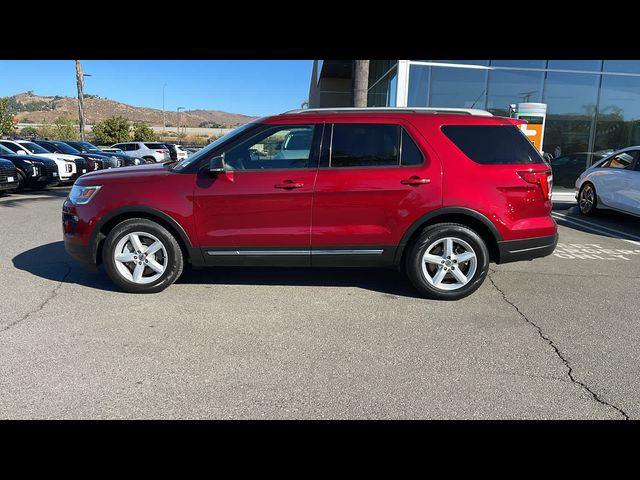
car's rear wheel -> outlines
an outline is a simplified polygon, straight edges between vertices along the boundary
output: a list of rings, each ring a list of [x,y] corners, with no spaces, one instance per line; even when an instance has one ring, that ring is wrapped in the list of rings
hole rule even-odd
[[[426,228],[409,248],[406,256],[405,270],[410,280],[418,291],[425,297],[442,300],[455,300],[468,296],[480,287],[487,275],[489,262],[489,254],[485,243],[477,233],[464,225],[452,223],[441,223]]]
[[[145,157],[143,158],[145,162],[145,163],[149,164],[156,163],[156,162],[155,158],[151,157]]]
[[[176,239],[166,228],[150,220],[141,218],[134,218],[122,222],[112,229],[105,240],[102,254],[104,267],[112,281],[123,290],[132,293],[154,293],[162,291],[174,282],[182,272],[184,264],[183,254]]]
[[[581,188],[578,195],[578,203],[580,211],[583,215],[589,216],[593,216],[596,212],[597,202],[597,197],[594,184],[589,183],[585,183]]]

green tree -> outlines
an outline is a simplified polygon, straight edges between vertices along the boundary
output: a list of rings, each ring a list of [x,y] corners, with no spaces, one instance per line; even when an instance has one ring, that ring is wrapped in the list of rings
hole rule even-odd
[[[40,132],[43,137],[59,140],[79,140],[80,138],[78,124],[71,119],[66,117],[59,117],[55,119],[53,124],[44,126],[42,127]]]
[[[13,121],[13,115],[8,107],[8,98],[0,98],[0,135],[9,135],[14,132],[15,128]]]
[[[149,125],[143,122],[135,122],[133,125],[133,141],[158,141],[159,137]]]
[[[97,142],[102,145],[111,145],[115,143],[124,142],[131,140],[129,129],[129,123],[127,119],[121,116],[107,118],[103,122],[99,122],[94,125],[92,130]]]

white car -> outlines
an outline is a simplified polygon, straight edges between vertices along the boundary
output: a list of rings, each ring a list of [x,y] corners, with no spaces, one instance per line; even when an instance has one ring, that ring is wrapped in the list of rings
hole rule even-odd
[[[608,209],[630,214],[640,216],[640,146],[634,146],[617,151],[594,164],[579,176],[575,183],[577,201],[581,213],[585,215],[594,215],[597,209]]]
[[[73,182],[78,176],[87,172],[77,171],[76,160],[79,160],[79,164],[83,165],[86,171],[86,163],[83,158],[75,155],[55,153],[52,153],[40,146],[32,142],[23,140],[0,140],[0,144],[11,150],[16,154],[29,155],[36,155],[49,158],[55,161],[57,165],[59,178],[61,183]]]
[[[170,160],[170,152],[164,144],[157,142],[124,142],[112,145],[108,148],[115,149],[119,149],[124,151],[124,153],[131,156],[140,157],[147,161],[154,162],[164,162]]]

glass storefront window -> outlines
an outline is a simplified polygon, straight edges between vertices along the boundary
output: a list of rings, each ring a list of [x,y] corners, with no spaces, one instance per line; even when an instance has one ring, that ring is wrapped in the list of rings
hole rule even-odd
[[[411,65],[409,71],[409,82],[407,106],[412,107],[428,107],[429,80],[429,74],[431,66]]]
[[[480,65],[487,66],[489,65],[489,60],[415,60],[413,61],[430,62],[446,63],[457,64]]]
[[[594,147],[594,151],[605,150],[615,150],[626,147],[640,144],[640,77],[632,77],[604,75],[602,79],[598,117]]]
[[[484,109],[486,104],[486,88],[487,70],[438,67],[432,67],[431,78],[429,106],[434,107],[444,107],[473,108]]]
[[[640,61],[636,60],[604,60],[603,71],[608,72],[631,73],[640,74]]]
[[[544,136],[543,151],[550,153],[559,160],[551,162],[554,173],[554,180],[557,176],[561,181],[554,182],[555,186],[573,189],[577,176],[589,165],[591,155],[585,155],[584,165],[572,165],[573,170],[571,174],[564,173],[561,157],[577,153],[588,153],[591,133],[594,125],[599,79],[599,75],[561,73],[555,72],[548,72],[543,100],[547,105],[547,116]]]
[[[372,85],[388,72],[394,65],[399,62],[396,60],[370,60],[369,69],[369,73],[368,84]]]
[[[370,107],[377,107],[396,106],[397,78],[397,67],[394,67],[391,71],[376,83],[373,87],[369,88],[367,98],[367,105]]]
[[[599,72],[601,67],[601,60],[549,60],[548,65],[548,69],[555,69],[578,70],[590,71]]]
[[[491,66],[505,67],[528,68],[537,68],[544,69],[546,66],[546,60],[491,60]]]
[[[495,70],[489,72],[488,92],[486,109],[495,115],[508,116],[509,108],[510,104],[522,102],[540,102],[542,98],[542,94],[544,77],[544,72],[521,71],[509,70]]]

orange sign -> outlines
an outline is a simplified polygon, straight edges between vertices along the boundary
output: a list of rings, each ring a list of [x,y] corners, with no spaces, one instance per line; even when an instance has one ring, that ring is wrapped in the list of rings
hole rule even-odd
[[[527,123],[519,126],[520,128],[527,137],[538,151],[542,151],[542,142],[543,124],[533,124]]]

